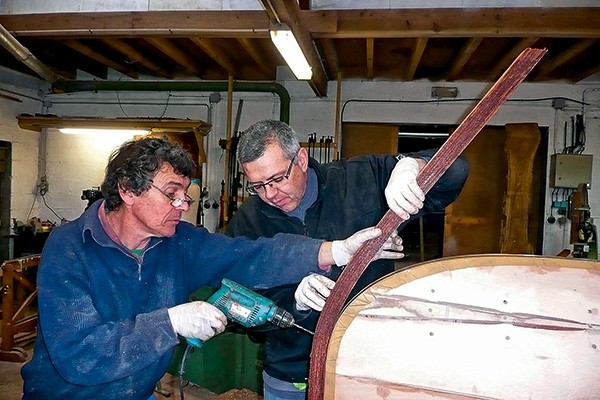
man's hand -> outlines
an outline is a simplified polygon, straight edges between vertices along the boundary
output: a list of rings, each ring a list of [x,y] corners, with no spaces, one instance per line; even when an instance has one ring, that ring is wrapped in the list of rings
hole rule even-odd
[[[423,206],[423,202],[425,199],[425,194],[416,182],[416,178],[420,170],[419,160],[408,157],[404,157],[398,161],[393,170],[385,190],[385,194],[388,205],[392,211],[405,220],[409,219],[411,214],[416,214]]]
[[[196,338],[205,341],[218,334],[224,331],[227,323],[226,317],[219,309],[208,303],[200,301],[194,301],[169,308],[168,312],[174,331],[180,335],[187,338]]]
[[[373,260],[382,259],[399,259],[405,256],[402,252],[403,248],[403,241],[398,235],[397,231],[393,231],[391,235],[384,243],[377,253],[373,258]]]
[[[341,266],[346,265],[354,254],[361,246],[365,242],[381,235],[381,228],[371,227],[357,232],[345,240],[337,240],[332,242],[331,249],[332,257],[336,265]],[[381,258],[386,259],[399,259],[404,257],[404,254],[400,252],[403,248],[401,238],[397,237],[397,233],[391,235],[386,241],[382,247],[373,258],[374,261]]]
[[[321,312],[325,304],[325,300],[329,297],[331,291],[335,285],[334,281],[324,276],[316,274],[311,274],[302,279],[295,292],[296,309],[300,311],[305,311],[311,309]]]

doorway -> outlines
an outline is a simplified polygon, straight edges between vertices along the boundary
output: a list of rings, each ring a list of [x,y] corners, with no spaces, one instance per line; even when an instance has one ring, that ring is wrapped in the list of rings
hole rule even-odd
[[[12,165],[12,143],[7,141],[0,141],[0,255],[1,261],[9,259],[11,254],[10,250],[12,229],[11,224],[10,212],[11,206],[11,187]]]
[[[524,215],[528,220],[522,230],[527,232],[528,249],[531,254],[541,254],[543,241],[544,197],[546,181],[546,157],[548,146],[548,128],[530,124],[508,124],[504,126],[486,126],[463,154],[471,164],[471,171],[466,185],[458,199],[443,212],[428,215],[405,226],[401,235],[404,241],[405,252],[412,262],[424,261],[450,255],[495,252],[516,252],[506,244],[506,237],[512,235],[515,228],[521,231],[519,225]],[[381,139],[370,139],[380,145],[375,150],[369,147],[370,126],[379,133],[383,126],[388,134],[384,138],[388,149],[390,141],[396,141],[397,145],[386,154],[405,153],[441,147],[457,126],[442,124],[399,124],[394,126],[362,123],[359,130],[362,140],[353,151],[342,152],[342,158],[348,158],[348,154],[381,154]],[[514,133],[514,125],[534,125],[535,129],[527,128],[528,132],[539,131],[539,144],[531,153],[531,170],[520,175],[530,174],[527,207],[517,204],[518,208],[505,209],[509,195],[514,195],[514,189],[507,194],[508,164],[507,154],[521,151],[520,139],[516,141],[507,139]],[[343,123],[342,143],[346,142],[346,132],[353,132]],[[479,209],[492,213],[490,217],[479,217]],[[480,202],[482,196],[488,199]],[[525,158],[512,156],[518,160]]]

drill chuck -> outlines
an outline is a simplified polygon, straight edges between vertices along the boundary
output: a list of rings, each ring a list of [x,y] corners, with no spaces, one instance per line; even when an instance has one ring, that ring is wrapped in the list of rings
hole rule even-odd
[[[275,311],[270,322],[276,326],[282,328],[288,328],[294,326],[294,319],[291,313],[285,310],[280,307],[276,307]]]

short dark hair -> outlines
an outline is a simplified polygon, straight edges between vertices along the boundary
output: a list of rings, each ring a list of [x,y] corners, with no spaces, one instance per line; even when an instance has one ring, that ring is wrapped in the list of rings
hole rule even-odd
[[[105,171],[105,177],[101,187],[107,211],[117,210],[123,202],[118,189],[128,190],[138,195],[149,189],[153,178],[164,163],[169,163],[177,174],[187,177],[191,177],[196,167],[191,155],[177,142],[170,142],[167,137],[159,138],[146,137],[138,140],[130,140],[124,143],[112,153]]]
[[[287,124],[281,121],[275,120],[264,120],[255,123],[246,129],[241,135],[237,147],[237,158],[239,163],[243,164],[254,161],[262,156],[269,144],[277,143],[291,161],[301,148],[299,142],[293,129]]]

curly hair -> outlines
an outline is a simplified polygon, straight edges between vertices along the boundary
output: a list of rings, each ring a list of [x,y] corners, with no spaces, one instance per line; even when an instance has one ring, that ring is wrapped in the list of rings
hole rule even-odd
[[[164,163],[169,163],[177,174],[187,177],[191,177],[195,170],[196,166],[190,154],[177,142],[169,142],[168,137],[158,138],[147,137],[137,140],[129,140],[111,153],[105,172],[105,177],[101,189],[105,202],[106,211],[117,210],[123,202],[119,193],[120,189],[133,192],[136,196],[149,189],[153,178]]]
[[[254,161],[264,155],[267,147],[273,143],[278,143],[290,161],[294,158],[300,148],[299,142],[293,129],[287,124],[283,122],[275,120],[265,120],[254,123],[241,134],[237,147],[237,158],[240,164],[243,164]]]

